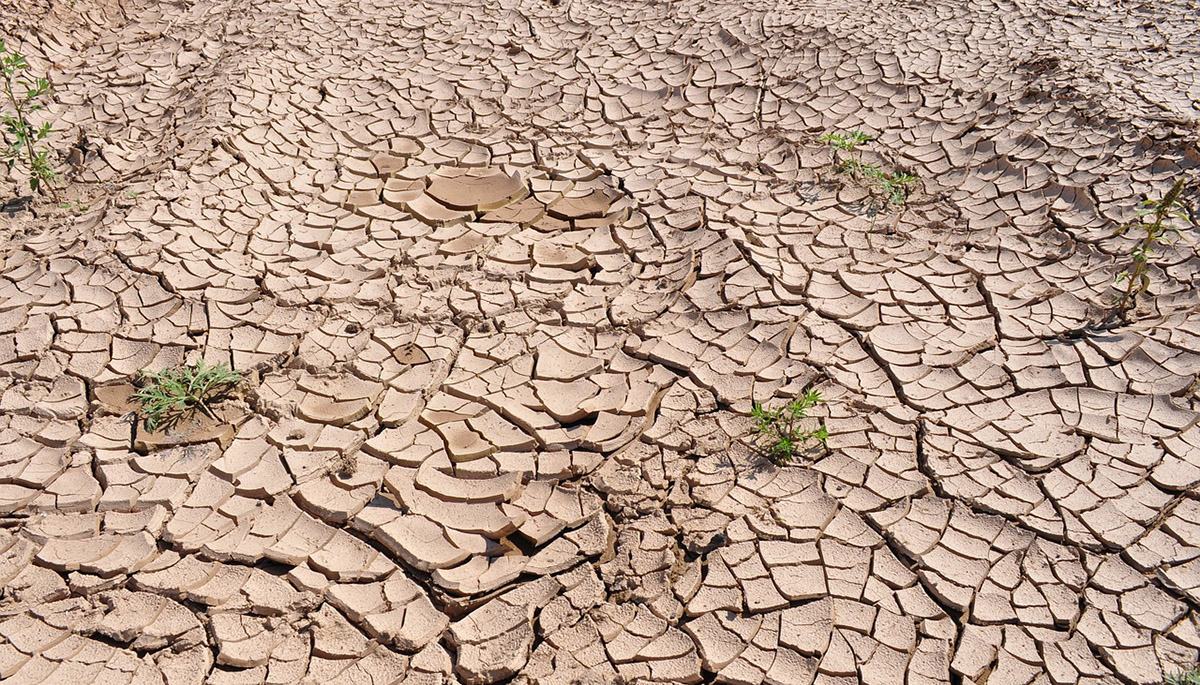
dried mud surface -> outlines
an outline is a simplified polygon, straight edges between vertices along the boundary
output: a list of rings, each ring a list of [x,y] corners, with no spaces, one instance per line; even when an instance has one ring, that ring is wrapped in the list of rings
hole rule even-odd
[[[1134,239],[1113,234],[1145,197],[1160,197],[1177,177],[1197,178],[1200,55],[1194,3],[962,2],[379,2],[375,0],[200,0],[70,5],[4,13],[35,69],[52,74],[65,182],[59,198],[7,211],[0,259],[0,679],[8,683],[252,684],[947,683],[1152,683],[1196,659],[1200,641],[1200,431],[1195,393],[1200,364],[1196,239],[1189,235],[1156,256],[1153,285],[1132,322],[1098,330]],[[130,383],[138,371],[202,358],[248,372],[245,396],[220,405],[220,415],[161,435],[131,421]],[[782,469],[752,449],[751,401],[779,403],[814,385],[829,443]],[[837,174],[820,134],[856,128],[876,135],[865,156],[923,179],[901,212]]]

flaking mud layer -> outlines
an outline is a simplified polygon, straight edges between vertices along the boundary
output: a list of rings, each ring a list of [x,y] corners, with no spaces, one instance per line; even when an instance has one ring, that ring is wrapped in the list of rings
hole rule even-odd
[[[1188,234],[1156,256],[1152,288],[1131,322],[1100,329],[1134,238],[1113,236],[1141,201],[1196,173],[1198,32],[1187,3],[1102,7],[1068,2],[963,4],[691,2],[434,3],[206,0],[58,6],[17,43],[56,84],[56,143],[70,165],[64,187],[89,199],[74,218],[7,217],[0,274],[0,673],[5,683],[279,684],[859,683],[1157,683],[1200,650],[1200,432],[1195,394],[1200,366],[1196,239]],[[148,433],[130,417],[136,373],[202,358],[248,374],[244,396],[171,433]],[[817,386],[829,443],[780,468],[752,448],[751,402],[780,403]],[[904,208],[884,208],[837,172],[820,135],[837,130],[870,132],[869,159],[922,179]]]

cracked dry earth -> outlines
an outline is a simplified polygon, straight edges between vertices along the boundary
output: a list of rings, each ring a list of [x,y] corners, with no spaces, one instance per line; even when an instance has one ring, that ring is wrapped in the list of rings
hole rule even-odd
[[[1200,431],[1195,390],[1200,358],[1196,239],[1189,235],[1157,255],[1152,287],[1131,322],[1099,329],[1134,238],[1113,235],[1145,197],[1159,198],[1177,177],[1195,178],[1200,33],[1187,3],[995,2],[864,3],[567,1],[462,3],[296,0],[94,3],[54,7],[16,35],[35,70],[52,75],[65,191],[85,198],[86,210],[9,215],[0,260],[0,679],[8,683],[266,684],[937,683],[1153,683],[1196,659],[1200,641]],[[203,358],[247,372],[246,391],[218,414],[166,434],[144,432],[129,415],[135,373]],[[828,398],[817,410],[831,437],[787,468],[770,464],[752,445],[751,401],[777,405],[813,385]],[[923,179],[904,209],[886,208],[837,173],[820,134],[859,129],[877,136],[863,154]]]

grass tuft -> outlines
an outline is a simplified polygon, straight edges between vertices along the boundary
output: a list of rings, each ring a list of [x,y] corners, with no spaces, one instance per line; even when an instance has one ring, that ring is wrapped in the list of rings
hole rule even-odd
[[[229,396],[244,380],[242,375],[223,363],[209,366],[202,359],[194,364],[156,372],[142,371],[139,378],[141,385],[133,395],[133,399],[140,404],[143,423],[146,431],[169,430],[181,421],[197,411],[215,420],[211,405]]]

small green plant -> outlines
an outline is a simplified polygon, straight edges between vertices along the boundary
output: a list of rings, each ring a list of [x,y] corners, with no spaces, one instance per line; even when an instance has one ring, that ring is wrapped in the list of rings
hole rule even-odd
[[[193,412],[198,411],[215,420],[212,405],[225,398],[243,382],[243,376],[223,363],[209,366],[201,359],[197,363],[156,372],[142,371],[140,377],[141,385],[133,395],[133,399],[141,405],[143,424],[147,431],[169,430]]]
[[[902,172],[885,173],[874,165],[864,165],[864,175],[871,180],[887,204],[902,206],[906,203],[908,198],[919,179],[914,175]]]
[[[40,145],[52,130],[50,122],[37,127],[28,119],[32,113],[45,108],[38,100],[49,91],[49,82],[45,77],[31,81],[20,74],[29,68],[23,55],[7,48],[4,42],[0,39],[0,74],[6,106],[10,106],[13,111],[4,111],[0,116],[0,124],[8,147],[0,152],[0,159],[4,159],[10,171],[19,161],[28,167],[30,190],[35,193],[57,179],[49,161],[50,150]]]
[[[1183,670],[1177,670],[1167,674],[1165,678],[1165,685],[1200,685],[1200,666],[1194,666]]]
[[[819,141],[829,144],[833,148],[849,152],[853,152],[857,146],[874,139],[872,137],[860,131],[851,131],[843,133],[833,133],[824,135],[819,138]]]
[[[1121,235],[1132,229],[1141,229],[1144,233],[1130,254],[1131,260],[1130,267],[1118,274],[1114,285],[1124,284],[1124,290],[1116,302],[1116,313],[1125,319],[1129,309],[1135,305],[1137,297],[1149,288],[1151,281],[1149,270],[1150,257],[1158,246],[1169,242],[1170,237],[1179,237],[1180,230],[1176,223],[1186,226],[1192,224],[1181,200],[1185,184],[1181,177],[1175,182],[1170,190],[1159,201],[1147,200],[1142,202],[1138,214],[1141,219],[1121,227],[1115,235]]]
[[[833,149],[835,162],[840,172],[845,173],[856,179],[864,166],[861,160],[861,154],[858,150],[859,146],[874,139],[860,130],[840,133],[831,133],[820,137],[819,141],[827,144]],[[843,157],[838,153],[846,153],[848,157]]]
[[[842,133],[833,133],[822,136],[819,140],[829,145],[833,150],[837,170],[855,180],[865,179],[869,182],[874,198],[873,205],[876,210],[888,205],[904,206],[913,189],[920,180],[917,176],[900,171],[888,173],[877,165],[862,161],[859,146],[874,139],[858,130]]]
[[[79,199],[72,199],[60,204],[60,208],[77,213],[82,213],[88,211],[89,206]]]
[[[809,389],[791,402],[772,410],[756,402],[752,406],[752,416],[755,422],[754,431],[765,440],[767,455],[777,464],[786,465],[803,452],[805,443],[815,439],[825,444],[828,438],[828,432],[823,424],[814,429],[804,428],[803,421],[808,418],[808,410],[824,401],[816,389]]]

